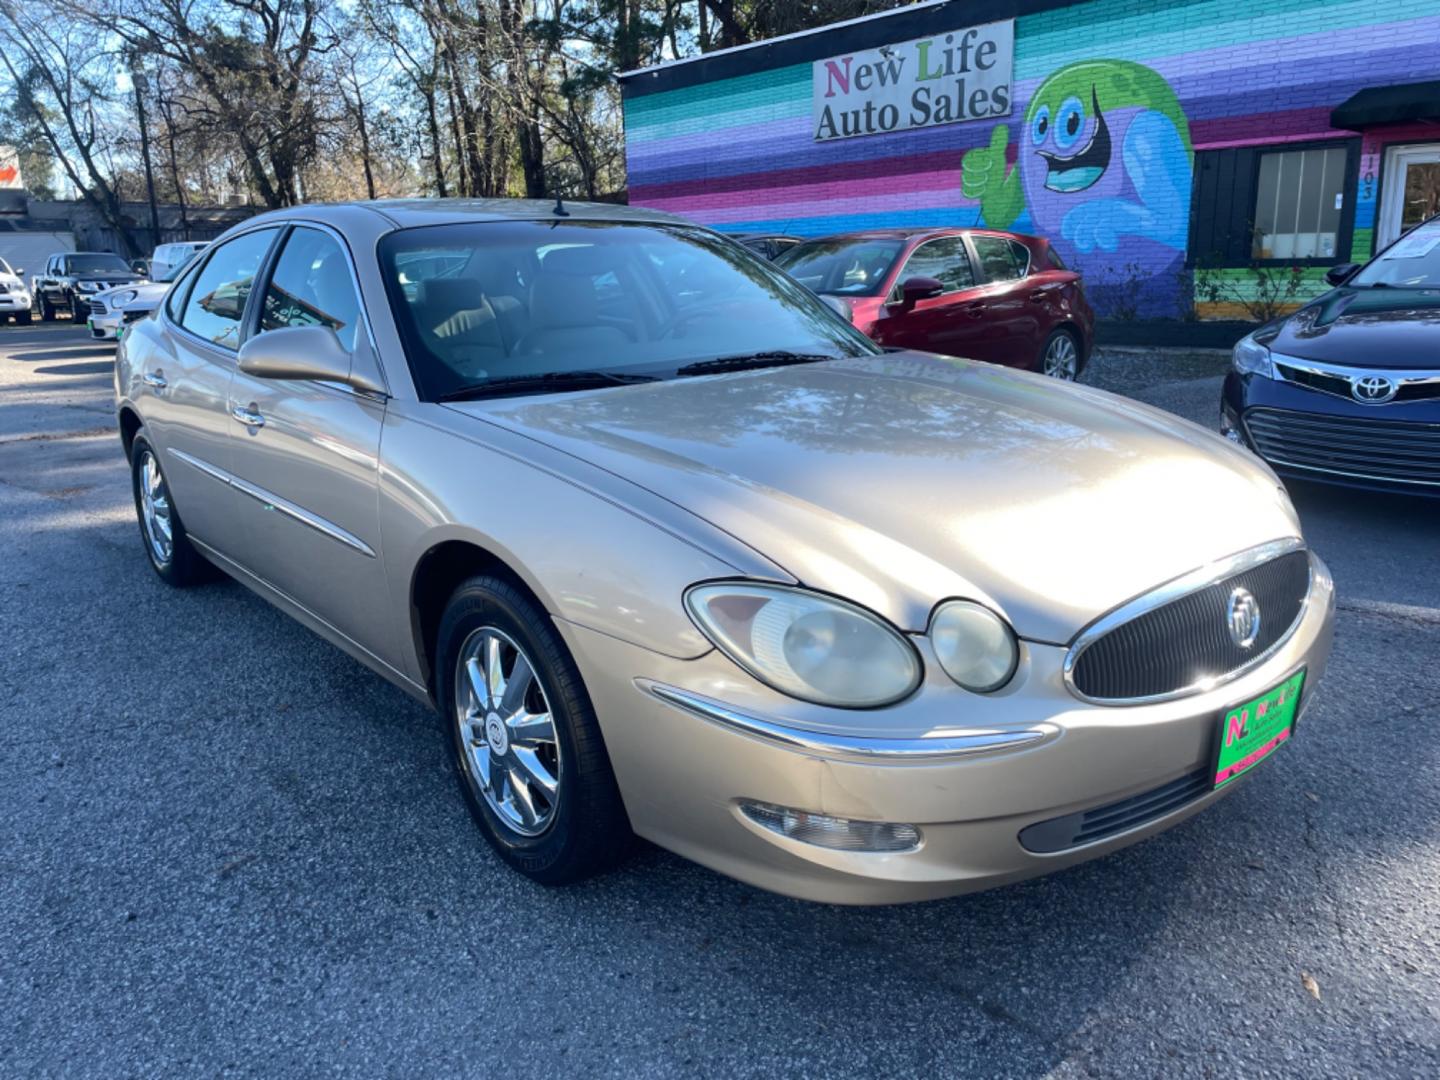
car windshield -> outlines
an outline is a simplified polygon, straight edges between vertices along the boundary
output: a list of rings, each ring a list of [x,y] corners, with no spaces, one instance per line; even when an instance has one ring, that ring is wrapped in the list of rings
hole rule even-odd
[[[1359,287],[1394,287],[1429,288],[1440,287],[1440,219],[1413,229],[1362,269],[1347,284]]]
[[[486,385],[546,378],[549,390],[581,389],[588,383],[671,377],[702,361],[747,357],[752,365],[874,354],[878,349],[815,297],[767,263],[724,238],[697,227],[578,221],[506,221],[423,227],[390,233],[379,245],[380,266],[412,370],[426,399],[434,400]]]
[[[9,275],[14,273],[8,263],[2,258],[0,258],[0,274],[4,274]]]
[[[119,255],[100,253],[87,253],[67,256],[65,260],[66,272],[72,274],[98,272],[109,272],[130,273],[130,267]]]
[[[791,248],[776,259],[777,265],[814,292],[833,295],[877,296],[903,247],[901,240],[888,239],[840,238],[810,241]]]

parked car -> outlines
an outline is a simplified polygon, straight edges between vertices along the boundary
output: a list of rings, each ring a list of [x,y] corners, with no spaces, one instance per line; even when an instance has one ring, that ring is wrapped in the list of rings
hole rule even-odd
[[[177,264],[166,263],[163,273],[155,276],[152,281],[123,286],[97,293],[90,297],[87,324],[93,339],[120,341],[127,327],[135,322],[150,315],[159,305],[173,282],[204,245],[199,249],[190,249]]]
[[[43,321],[53,321],[58,311],[66,310],[76,322],[89,316],[89,298],[94,294],[122,284],[130,284],[145,280],[118,254],[99,252],[69,252],[52,255],[48,261],[44,273],[32,280],[32,291],[35,305]]]
[[[813,291],[844,302],[856,327],[883,346],[928,351],[1038,371],[1066,381],[1077,378],[1092,352],[1094,319],[1078,273],[1068,269],[1044,238],[991,230],[967,229],[894,230],[869,231],[808,241],[779,256],[776,263]]]
[[[1348,264],[1333,268],[1326,276],[1335,288],[1288,316],[1273,321],[1238,342],[1222,394],[1221,429],[1229,438],[1254,450],[1282,475],[1347,486],[1440,496],[1440,217],[1413,229],[1363,266]]]
[[[568,882],[614,863],[635,833],[723,872],[770,889],[826,902],[886,902],[949,895],[1055,870],[1167,828],[1227,794],[1287,740],[1328,659],[1334,606],[1330,574],[1305,544],[1284,487],[1251,453],[1145,405],[992,365],[882,350],[788,276],[718,234],[657,211],[575,203],[419,200],[293,208],[264,214],[230,230],[181,277],[154,318],[135,323],[116,351],[116,402],[144,552],[164,582],[193,585],[213,563],[439,712],[462,790],[483,833],[506,863],[542,883]],[[259,668],[284,661],[259,642],[236,642]]]
[[[728,234],[734,239],[769,260],[774,260],[780,255],[803,242],[801,238],[780,234],[744,232]]]
[[[208,246],[209,241],[185,241],[160,244],[153,251],[150,262],[150,279],[172,281],[177,270],[189,261],[194,255]]]
[[[11,268],[4,259],[0,259],[0,323],[10,318],[22,325],[28,325],[32,319],[30,294],[23,280],[24,268]]]

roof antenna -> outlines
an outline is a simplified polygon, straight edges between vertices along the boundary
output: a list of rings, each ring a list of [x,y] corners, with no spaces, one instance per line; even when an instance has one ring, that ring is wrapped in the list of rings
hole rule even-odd
[[[560,194],[557,193],[553,210],[553,214],[558,217],[566,217],[571,216],[569,211],[564,206]]]

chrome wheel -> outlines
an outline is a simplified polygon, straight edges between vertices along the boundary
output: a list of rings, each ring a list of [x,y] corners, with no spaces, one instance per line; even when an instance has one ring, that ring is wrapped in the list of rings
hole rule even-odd
[[[530,658],[510,636],[489,625],[473,631],[461,646],[455,672],[455,711],[463,762],[472,782],[493,811],[511,830],[528,837],[540,835],[552,822],[558,802],[561,774],[561,752],[548,700]]]
[[[164,567],[171,561],[173,554],[173,529],[171,505],[167,487],[153,453],[147,448],[142,450],[137,470],[140,490],[141,518],[151,555],[157,565]]]
[[[1071,381],[1076,379],[1078,372],[1078,351],[1073,338],[1067,332],[1055,334],[1047,346],[1043,362],[1044,374],[1055,378]]]

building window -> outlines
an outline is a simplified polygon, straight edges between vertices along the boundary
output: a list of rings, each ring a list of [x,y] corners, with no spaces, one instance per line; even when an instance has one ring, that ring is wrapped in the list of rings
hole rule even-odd
[[[1349,259],[1357,189],[1360,139],[1262,147],[1240,147],[1196,152],[1187,265],[1202,267],[1241,267],[1262,263],[1330,265]]]
[[[1260,154],[1254,214],[1252,257],[1258,260],[1335,259],[1345,190],[1346,152],[1344,146],[1312,149],[1264,152]]]

